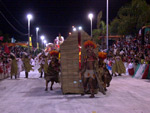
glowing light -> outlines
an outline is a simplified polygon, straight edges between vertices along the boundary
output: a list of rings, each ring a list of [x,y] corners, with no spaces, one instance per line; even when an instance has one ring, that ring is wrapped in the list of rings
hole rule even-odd
[[[41,36],[41,40],[44,40],[45,37],[43,36]]]
[[[93,17],[93,14],[91,12],[88,16],[91,21]]]
[[[39,27],[38,28],[37,26],[36,31],[39,31]]]
[[[82,30],[82,27],[80,26],[77,28],[80,30]]]
[[[77,30],[74,26],[73,31],[77,31]]]
[[[70,35],[73,33],[69,32],[69,36]]]
[[[30,21],[33,17],[31,14],[28,14],[27,17]]]
[[[46,42],[48,41],[44,40],[44,44],[48,43]]]

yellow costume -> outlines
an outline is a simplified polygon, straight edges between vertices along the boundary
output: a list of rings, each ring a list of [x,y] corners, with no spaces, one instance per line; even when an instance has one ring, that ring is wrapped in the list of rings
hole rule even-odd
[[[116,56],[115,58],[115,62],[112,67],[112,73],[115,74],[117,72],[119,74],[125,73],[126,71],[125,67],[122,61],[120,56]]]
[[[30,70],[34,70],[31,68],[34,67],[30,64],[30,60],[28,58],[24,58],[23,63],[24,63],[24,67],[26,72],[30,72]]]
[[[16,59],[14,59],[16,58],[12,59],[11,68],[11,76],[15,75],[16,77],[18,69],[18,68]]]

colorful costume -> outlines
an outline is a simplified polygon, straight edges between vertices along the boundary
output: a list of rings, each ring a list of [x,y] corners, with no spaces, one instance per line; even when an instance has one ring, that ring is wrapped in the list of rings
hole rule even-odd
[[[104,64],[104,59],[105,59],[107,54],[103,52],[99,52],[98,56],[99,58],[99,63],[96,69],[98,74],[98,77],[101,82],[103,86],[105,91],[107,90],[106,87],[109,87],[110,83],[110,82],[112,79],[111,73],[110,75],[108,68],[107,70],[107,68],[105,62]]]
[[[11,68],[11,80],[13,75],[15,76],[16,79],[17,77],[17,73],[18,69],[17,62],[15,57],[12,57]]]
[[[40,64],[40,68],[38,70],[41,74],[40,78],[42,78],[43,72],[46,73],[47,73],[48,65],[47,57],[45,55],[43,59],[42,57]]]
[[[48,66],[48,68],[46,67],[44,68],[46,73],[45,74],[46,86],[46,90],[45,88],[46,92],[48,88],[48,84],[51,80],[51,85],[50,89],[53,90],[52,87],[55,81],[57,84],[59,82],[59,78],[60,66],[58,59],[59,52],[53,50],[53,51],[50,52],[50,54],[52,57],[51,61]]]
[[[94,89],[96,88],[95,85],[96,87],[95,83],[96,79],[94,78],[96,78],[95,73],[96,75],[95,71],[96,72],[94,69],[94,64],[96,60],[97,62],[97,59],[95,53],[93,52],[93,48],[94,49],[96,48],[96,44],[89,40],[84,43],[84,47],[85,47],[87,52],[86,53],[84,61],[82,65],[82,69],[80,70],[82,75],[83,75],[83,79],[84,93],[88,92],[86,91],[89,83],[91,96],[89,97],[93,98],[94,96]]]
[[[29,72],[34,69],[31,68],[33,67],[30,63],[30,58],[29,60],[27,56],[23,59],[23,63],[24,65],[26,78],[28,78],[28,72]]]
[[[126,70],[121,58],[118,54],[115,58],[115,62],[112,67],[112,73],[114,74],[118,73],[120,76],[122,73],[126,73]]]

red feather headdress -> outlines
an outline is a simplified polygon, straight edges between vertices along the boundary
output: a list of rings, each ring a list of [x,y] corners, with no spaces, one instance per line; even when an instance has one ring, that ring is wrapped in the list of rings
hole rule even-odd
[[[51,50],[53,51],[50,51],[50,55],[53,56],[53,55],[58,56],[59,54],[59,52],[55,50]]]
[[[96,45],[93,41],[89,40],[85,42],[84,43],[84,47],[87,48],[89,46],[93,47],[95,50],[96,46]]]
[[[105,58],[106,60],[107,54],[108,53],[103,52],[99,52],[98,55],[98,57],[104,60]]]

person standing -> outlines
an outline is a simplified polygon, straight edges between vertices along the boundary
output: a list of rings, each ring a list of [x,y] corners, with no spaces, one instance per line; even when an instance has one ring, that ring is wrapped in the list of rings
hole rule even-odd
[[[17,58],[17,63],[18,67],[17,78],[21,77],[20,76],[20,73],[22,70],[23,63],[21,59],[22,58]]]
[[[48,66],[48,68],[44,68],[44,69],[46,72],[45,73],[45,77],[44,77],[46,81],[46,86],[45,91],[49,90],[48,89],[48,84],[51,80],[51,85],[50,90],[53,90],[52,85],[53,87],[54,82],[58,83],[59,81],[59,76],[60,68],[60,64],[58,58],[59,52],[54,50],[53,49],[50,53],[51,57],[51,61]]]
[[[96,44],[92,41],[89,40],[84,43],[84,47],[86,48],[86,55],[84,55],[84,61],[81,67],[80,71],[80,75],[82,75],[83,79],[84,94],[82,94],[83,96],[86,92],[87,93],[88,84],[90,87],[90,91],[91,95],[90,98],[94,98],[95,97],[94,94],[94,88],[95,90],[94,84],[95,84],[94,82],[96,78],[94,70],[95,70],[95,69],[94,65],[97,60],[96,54],[94,52],[95,47],[96,49]]]
[[[117,51],[117,53],[115,57],[114,58],[115,62],[112,67],[112,73],[115,74],[115,77],[117,72],[120,77],[122,73],[126,73],[126,70],[124,65],[120,56],[119,51]]]
[[[25,70],[25,78],[28,78],[28,74],[32,69],[33,71],[32,67],[34,67],[30,64],[30,60],[26,54],[25,57],[23,60],[23,62]]]
[[[10,58],[12,59],[11,64],[11,80],[14,75],[16,80],[17,79],[17,75],[18,67],[16,59],[14,54],[12,52]]]
[[[41,58],[40,68],[38,70],[41,74],[40,78],[42,78],[43,72],[44,74],[47,73],[48,63],[47,56],[44,55],[42,59]]]

